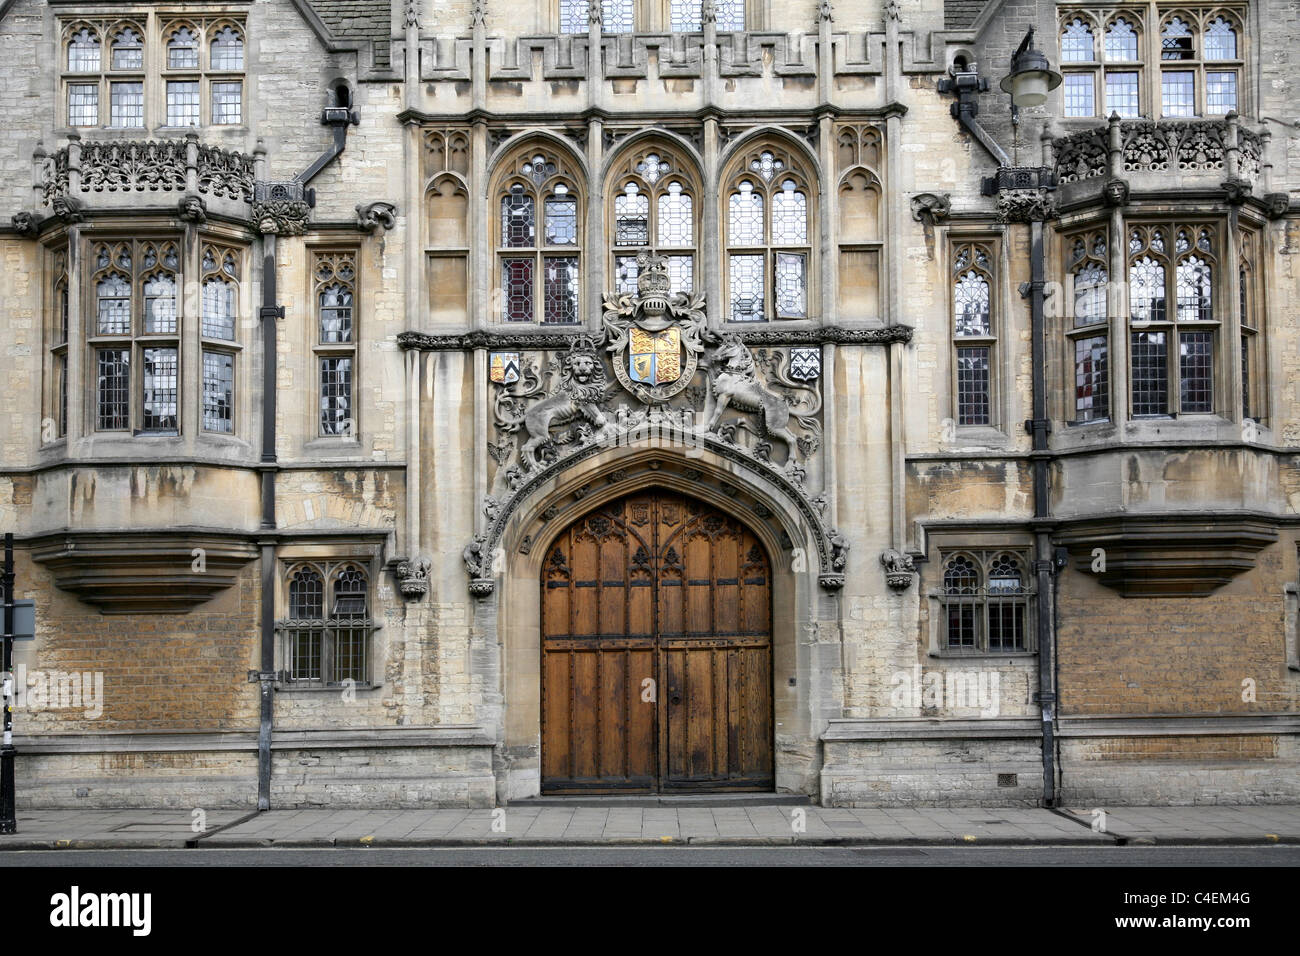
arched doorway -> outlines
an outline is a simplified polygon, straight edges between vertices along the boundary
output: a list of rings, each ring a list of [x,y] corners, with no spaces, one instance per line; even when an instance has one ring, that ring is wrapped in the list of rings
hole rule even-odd
[[[771,569],[765,549],[754,534],[734,518],[698,500],[668,490],[651,488],[608,503],[576,520],[549,545],[541,573],[542,679],[541,789],[544,793],[769,790],[774,789],[772,704]]]

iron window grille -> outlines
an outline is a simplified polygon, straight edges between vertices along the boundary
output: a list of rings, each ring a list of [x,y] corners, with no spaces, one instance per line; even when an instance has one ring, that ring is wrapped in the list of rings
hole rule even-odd
[[[370,578],[363,566],[355,561],[297,563],[290,567],[285,577],[288,616],[275,624],[280,638],[284,680],[293,685],[327,687],[345,685],[368,686],[372,684],[372,650],[375,625],[370,612]]]
[[[936,595],[940,606],[940,648],[943,653],[972,654],[1026,653],[1034,650],[1030,600],[1035,592],[1027,553],[1016,549],[992,549],[988,550],[963,550],[942,555],[940,563],[942,577]]]

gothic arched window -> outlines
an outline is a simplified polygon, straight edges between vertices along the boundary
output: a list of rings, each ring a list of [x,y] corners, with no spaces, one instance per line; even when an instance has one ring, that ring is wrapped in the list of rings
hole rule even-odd
[[[1072,284],[1073,322],[1067,334],[1073,357],[1074,420],[1079,423],[1106,420],[1109,416],[1109,372],[1108,247],[1105,233],[1095,232],[1073,237],[1068,243],[1068,266]]]
[[[726,263],[727,321],[763,321],[769,318],[803,319],[811,315],[812,231],[809,196],[813,194],[813,182],[793,155],[780,147],[764,145],[746,151],[733,164],[725,182],[723,218],[727,253]]]
[[[670,278],[670,290],[673,294],[691,292],[695,289],[699,185],[693,166],[680,151],[665,144],[653,144],[638,149],[616,163],[607,187],[611,197],[610,217],[613,224],[612,263],[615,287],[619,292],[635,292],[637,284],[637,253],[642,249],[652,249],[665,258]]]
[[[314,266],[316,329],[314,350],[318,373],[317,395],[319,435],[354,439],[358,433],[355,404],[355,390],[357,351],[356,304],[357,284],[356,253],[352,250],[316,253]]]
[[[501,164],[496,187],[497,287],[500,291],[499,305],[493,309],[497,321],[554,324],[576,324],[580,322],[581,243],[583,224],[580,184],[565,155],[549,148],[534,145],[518,148]]]
[[[993,653],[1022,652],[1030,649],[1028,622],[1030,588],[1025,555],[1011,550],[994,550],[982,552],[961,552],[943,557],[943,583],[937,594],[943,609],[941,645],[944,650]]]
[[[958,244],[953,251],[952,267],[953,349],[955,409],[955,424],[962,426],[987,426],[993,424],[993,378],[996,335],[993,319],[993,254],[990,245],[980,242]]]
[[[1216,363],[1214,356],[1218,324],[1215,310],[1214,273],[1216,234],[1210,226],[1173,226],[1131,226],[1129,232],[1129,306],[1132,415],[1162,416],[1174,413],[1204,413],[1214,411],[1213,384]]]
[[[329,685],[343,684],[366,685],[370,683],[371,642],[374,626],[370,611],[370,578],[362,566],[354,562],[319,562],[292,566],[287,573],[287,618],[276,623],[281,636],[281,653],[289,682]]]

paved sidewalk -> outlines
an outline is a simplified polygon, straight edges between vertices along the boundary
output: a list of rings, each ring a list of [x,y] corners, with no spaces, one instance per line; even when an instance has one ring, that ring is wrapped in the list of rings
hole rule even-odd
[[[531,806],[515,804],[501,809],[362,810],[342,809],[275,810],[262,813],[228,810],[206,812],[205,829],[197,832],[193,810],[35,810],[18,812],[18,834],[0,836],[0,849],[243,847],[418,846],[502,844],[519,845],[599,845],[653,843],[705,845],[1115,845],[1135,843],[1230,845],[1300,844],[1300,806],[1204,807],[1136,807],[1107,810],[1104,833],[1092,830],[1092,810],[1054,811],[1029,808],[984,808],[848,809],[780,806],[654,807]]]

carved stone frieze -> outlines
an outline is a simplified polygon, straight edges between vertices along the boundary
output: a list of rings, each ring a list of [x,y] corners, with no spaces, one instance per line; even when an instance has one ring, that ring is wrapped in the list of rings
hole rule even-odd
[[[1029,222],[1049,219],[1055,214],[1051,195],[1049,190],[1038,188],[1028,189],[1003,189],[997,193],[997,215],[1001,222]]]

